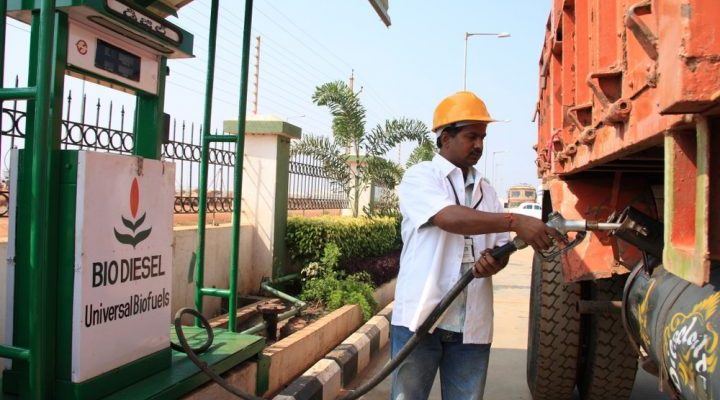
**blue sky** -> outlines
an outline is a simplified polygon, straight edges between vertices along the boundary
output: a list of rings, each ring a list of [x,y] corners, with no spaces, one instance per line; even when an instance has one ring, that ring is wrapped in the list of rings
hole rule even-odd
[[[315,87],[325,82],[348,79],[354,69],[356,91],[362,87],[361,99],[367,110],[367,130],[388,118],[403,117],[416,118],[430,125],[434,108],[442,98],[463,88],[464,32],[509,32],[512,37],[501,39],[490,36],[471,37],[468,42],[467,87],[485,100],[492,116],[509,122],[493,124],[489,130],[485,154],[479,163],[480,169],[493,179],[493,152],[496,169],[494,184],[502,192],[511,184],[525,182],[537,185],[532,145],[535,141],[537,128],[532,119],[538,92],[538,63],[551,0],[483,1],[460,0],[436,1],[390,0],[391,27],[387,29],[366,0],[255,0],[252,44],[261,35],[258,113],[275,115],[301,127],[303,131],[323,135],[330,135],[330,118],[327,109],[314,106],[310,99]],[[195,34],[195,59],[170,61],[171,74],[167,86],[166,111],[179,121],[198,124],[202,121],[209,0],[196,0],[181,10],[175,23]],[[243,2],[221,0],[221,10],[213,119],[213,129],[221,129],[223,119],[237,119],[238,109]],[[18,74],[23,85],[26,80],[28,27],[12,20],[8,29],[5,85],[10,85]],[[75,95],[84,90],[90,99],[112,97],[116,111],[122,103],[132,109],[134,98],[69,78],[66,85]],[[405,161],[412,145],[405,145],[389,154],[390,159]],[[249,98],[252,103],[252,77]],[[254,48],[250,59],[254,65]]]

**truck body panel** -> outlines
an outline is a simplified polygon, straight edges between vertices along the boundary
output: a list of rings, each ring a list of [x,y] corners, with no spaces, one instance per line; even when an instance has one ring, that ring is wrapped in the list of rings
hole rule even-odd
[[[684,279],[699,285],[708,282],[712,261],[720,261],[720,216],[711,214],[720,207],[717,177],[720,170],[720,122],[720,29],[717,25],[720,3],[714,0],[648,0],[637,2],[625,1],[555,0],[548,22],[540,62],[540,91],[536,117],[538,121],[537,166],[545,188],[551,195],[553,209],[570,218],[603,219],[611,212],[632,205],[665,222],[665,246],[663,261],[665,269]],[[636,258],[627,253],[627,264],[619,253],[621,245],[613,238],[591,237],[562,258],[564,277],[567,282],[600,278],[628,272],[625,266]]]

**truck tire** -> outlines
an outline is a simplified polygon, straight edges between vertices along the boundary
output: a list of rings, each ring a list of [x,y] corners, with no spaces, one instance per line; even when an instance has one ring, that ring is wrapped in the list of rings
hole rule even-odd
[[[582,354],[578,377],[578,387],[581,400],[620,400],[629,398],[633,387],[637,370],[637,356],[630,344],[622,322],[620,313],[584,314],[581,328]],[[587,283],[589,292],[589,299],[598,300],[621,300],[623,288],[628,275],[623,275]]]
[[[579,284],[565,284],[562,277],[562,269],[559,256],[550,260],[544,260],[536,253],[533,260],[531,286],[527,357],[527,380],[530,391],[534,400],[562,400],[571,398],[576,382],[579,351],[580,318],[576,307],[579,296]]]

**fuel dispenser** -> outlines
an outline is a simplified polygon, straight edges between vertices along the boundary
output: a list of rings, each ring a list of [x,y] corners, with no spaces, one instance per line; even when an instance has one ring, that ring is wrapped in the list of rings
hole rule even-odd
[[[164,121],[163,102],[168,58],[192,58],[193,36],[150,10],[172,11],[173,1],[79,0],[0,0],[0,13],[32,25],[29,88],[0,89],[0,100],[28,99],[25,149],[14,153],[12,185],[16,197],[11,200],[8,257],[10,279],[6,282],[8,298],[3,300],[11,312],[6,323],[6,343],[0,344],[0,357],[13,360],[0,381],[0,398],[44,398],[69,399],[177,397],[208,380],[184,355],[170,349],[174,181],[174,164],[160,160]],[[133,156],[60,149],[61,104],[65,74],[136,95]],[[258,353],[265,346],[262,337],[215,333],[216,348],[203,353],[204,361],[222,371]]]

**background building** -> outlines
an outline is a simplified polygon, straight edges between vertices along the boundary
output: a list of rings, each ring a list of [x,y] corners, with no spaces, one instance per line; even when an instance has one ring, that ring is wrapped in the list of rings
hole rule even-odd
[[[521,203],[528,202],[536,202],[537,196],[536,192],[536,188],[532,185],[528,184],[520,184],[511,186],[508,190],[507,199],[507,208],[513,208],[518,207]]]

